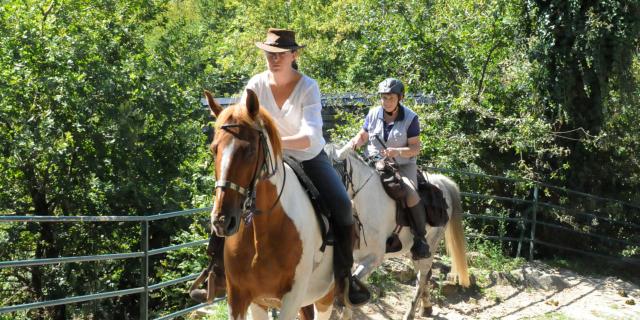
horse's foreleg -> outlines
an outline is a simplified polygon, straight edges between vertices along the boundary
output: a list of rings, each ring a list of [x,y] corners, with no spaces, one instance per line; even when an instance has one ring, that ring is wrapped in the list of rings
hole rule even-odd
[[[315,320],[328,320],[330,317],[333,310],[334,292],[333,287],[324,297],[319,300],[315,302]]]
[[[431,294],[430,296],[431,288],[430,281],[432,273],[432,272],[430,269],[425,280],[425,287],[422,293],[422,316],[425,317],[429,317],[432,315],[433,311],[433,304],[431,300]]]
[[[267,308],[256,304],[252,303],[249,308],[251,313],[252,319],[255,320],[269,320],[269,317]]]
[[[307,287],[302,285],[294,285],[292,290],[285,294],[282,298],[282,306],[280,312],[279,319],[286,320],[292,320],[296,318],[300,310]]]
[[[414,319],[415,311],[423,294],[425,290],[429,290],[426,286],[428,274],[433,258],[424,259],[413,261],[414,266],[416,270],[418,270],[416,282],[416,289],[413,296],[409,307],[402,320],[409,320]]]
[[[228,319],[233,320],[245,320],[247,317],[247,313],[252,300],[248,293],[242,291],[236,287],[229,287],[228,290],[227,300],[228,308]]]
[[[422,295],[423,290],[424,292],[424,287],[422,284],[418,283],[416,287],[416,289],[413,296],[412,297],[410,305],[408,309],[404,315],[403,320],[410,320],[414,319],[415,310],[418,304],[419,300]]]

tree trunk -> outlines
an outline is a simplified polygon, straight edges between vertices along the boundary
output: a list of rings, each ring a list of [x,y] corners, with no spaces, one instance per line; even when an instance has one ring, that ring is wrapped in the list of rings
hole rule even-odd
[[[30,193],[35,215],[52,215],[47,200],[46,187],[44,181],[38,179],[33,165],[27,165],[24,171],[30,183]],[[52,276],[47,276],[44,271],[45,267],[41,266],[36,266],[31,268],[32,277],[31,284],[37,301],[43,301],[61,298],[59,295],[61,291],[58,285],[49,280]],[[39,239],[36,245],[35,256],[36,259],[59,257],[60,251],[55,240],[54,229],[54,225],[45,222],[40,224],[39,233]],[[66,319],[66,305],[60,305],[48,308],[46,308],[46,313],[39,312],[35,314],[36,319],[44,319],[45,313],[49,315],[53,320],[62,320]]]

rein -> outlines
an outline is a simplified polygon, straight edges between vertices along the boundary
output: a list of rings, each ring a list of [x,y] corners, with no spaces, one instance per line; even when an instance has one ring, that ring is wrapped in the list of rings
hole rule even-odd
[[[348,190],[350,185],[353,192],[352,199],[355,199],[359,192],[365,187],[372,177],[376,174],[374,170],[361,185],[357,188],[355,187],[353,179],[353,165],[352,167],[351,162],[348,157],[344,162],[345,164],[345,170],[342,172],[344,184]]]
[[[243,217],[246,222],[250,222],[252,217],[261,213],[256,207],[256,193],[255,188],[260,180],[268,179],[275,175],[277,171],[277,165],[267,147],[267,137],[261,127],[251,127],[239,124],[223,124],[220,128],[227,131],[231,128],[249,128],[257,131],[259,136],[258,143],[258,147],[262,149],[264,159],[262,165],[257,160],[251,182],[247,188],[243,187],[231,181],[225,180],[216,181],[215,188],[219,188],[223,190],[227,189],[235,191],[245,198],[243,204]],[[273,204],[268,211],[271,212],[275,207],[279,201],[283,193],[286,180],[286,170],[283,170],[283,183],[278,195]],[[258,177],[259,172],[265,172],[262,176]]]

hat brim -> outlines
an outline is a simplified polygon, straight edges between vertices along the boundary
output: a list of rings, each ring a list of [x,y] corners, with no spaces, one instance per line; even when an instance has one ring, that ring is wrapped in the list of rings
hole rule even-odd
[[[284,48],[268,45],[264,43],[260,42],[255,42],[255,45],[259,48],[265,51],[270,52],[276,53],[283,52],[291,51],[303,48],[306,46],[302,45],[294,46]]]

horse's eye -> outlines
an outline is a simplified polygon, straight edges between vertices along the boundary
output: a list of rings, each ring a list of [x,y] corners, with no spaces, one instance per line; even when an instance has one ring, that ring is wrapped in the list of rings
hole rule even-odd
[[[249,148],[244,154],[245,159],[250,160],[254,158],[256,152],[255,151],[253,148]]]

